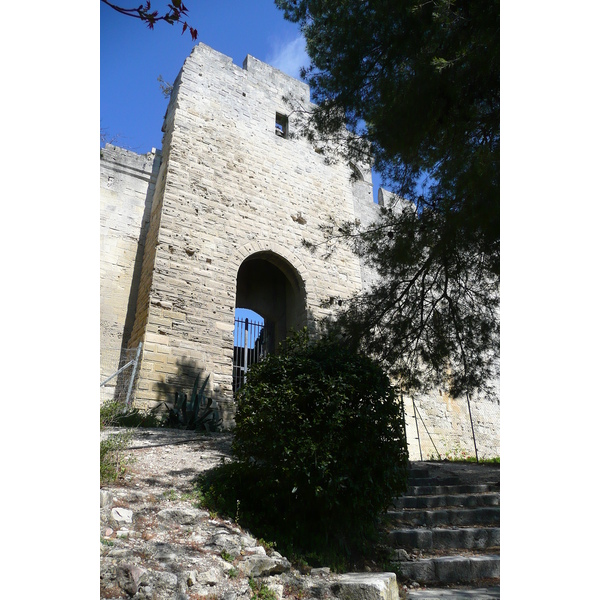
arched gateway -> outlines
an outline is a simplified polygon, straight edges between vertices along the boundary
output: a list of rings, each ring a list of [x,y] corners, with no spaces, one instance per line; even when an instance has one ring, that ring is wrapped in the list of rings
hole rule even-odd
[[[272,251],[262,251],[249,256],[240,266],[237,277],[236,309],[248,309],[262,317],[263,323],[253,323],[246,319],[236,319],[236,327],[234,333],[234,347],[233,381],[234,392],[242,384],[248,367],[276,349],[292,329],[299,329],[307,325],[306,302],[306,294],[303,282],[297,270],[284,258]]]

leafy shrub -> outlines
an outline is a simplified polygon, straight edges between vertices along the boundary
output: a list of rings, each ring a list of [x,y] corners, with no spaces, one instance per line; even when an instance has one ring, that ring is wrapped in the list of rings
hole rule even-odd
[[[405,488],[408,456],[402,414],[389,378],[373,360],[328,338],[310,343],[305,331],[287,340],[285,348],[251,367],[246,383],[239,392],[233,447],[234,461],[206,477],[204,484],[214,508],[231,512],[236,502],[242,521],[262,527],[260,533],[281,541],[280,545],[306,551],[325,546],[349,552],[374,533],[378,516],[387,508],[393,496]]]

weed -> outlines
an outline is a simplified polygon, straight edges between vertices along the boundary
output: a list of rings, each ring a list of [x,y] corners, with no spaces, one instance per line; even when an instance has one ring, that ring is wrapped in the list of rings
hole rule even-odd
[[[239,575],[239,570],[235,568],[230,568],[227,574],[230,579],[234,579],[238,577]]]
[[[480,458],[477,459],[475,456],[469,454],[469,452],[458,445],[455,445],[452,449],[445,452],[443,456],[439,455],[437,457],[433,454],[430,455],[429,460],[434,461],[443,460],[451,462],[460,462],[486,464],[500,464],[500,457]]]
[[[163,493],[163,497],[168,500],[170,501],[174,501],[178,500],[178,495],[176,491],[177,490],[171,489],[169,490],[165,490]]]
[[[265,549],[266,553],[270,556],[273,552],[274,548],[277,546],[277,542],[268,542],[261,538],[257,540],[257,542],[259,546],[261,546]]]
[[[192,503],[195,508],[203,508],[208,509],[207,502],[205,496],[201,490],[193,490],[195,491],[185,493],[181,495],[181,499]]]
[[[283,595],[287,598],[298,600],[302,600],[306,597],[307,593],[305,589],[301,585],[297,583],[286,583],[284,587]]]
[[[252,591],[251,600],[276,600],[276,596],[275,592],[262,582],[259,584],[251,577],[249,580],[249,585]]]
[[[228,562],[233,562],[235,559],[235,557],[230,554],[225,550],[222,550],[220,554],[221,558],[222,558]]]
[[[100,443],[100,482],[104,483],[116,480],[124,475],[126,468],[126,464],[130,463],[133,459],[124,457],[124,452],[127,448],[131,440],[132,435],[132,431],[126,429],[118,433],[107,435]],[[100,407],[100,430],[120,425],[119,420],[123,415],[123,404],[114,399],[103,403]]]
[[[124,452],[127,448],[131,439],[131,432],[126,431],[122,433],[112,434],[108,436],[100,442],[100,478],[101,482],[114,481],[125,474],[126,464],[130,463],[132,459],[124,457]]]

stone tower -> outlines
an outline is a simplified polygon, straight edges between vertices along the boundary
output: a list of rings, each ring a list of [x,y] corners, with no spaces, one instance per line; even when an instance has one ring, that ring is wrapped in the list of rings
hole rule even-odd
[[[373,202],[370,170],[357,165],[358,180],[351,178],[351,169],[341,161],[330,165],[303,136],[296,137],[287,97],[309,109],[309,86],[248,55],[241,69],[231,59],[200,43],[186,60],[176,80],[164,121],[162,157],[153,195],[142,260],[134,321],[129,339],[130,348],[143,341],[143,351],[136,396],[138,406],[149,408],[162,400],[172,400],[174,390],[198,372],[208,375],[212,396],[218,400],[225,424],[232,424],[234,415],[232,379],[234,308],[249,308],[263,316],[271,345],[277,345],[291,328],[311,327],[332,312],[323,300],[346,298],[361,290],[366,280],[357,256],[341,246],[326,261],[320,253],[311,253],[302,242],[322,243],[324,234],[318,227],[332,217],[339,221],[372,218],[379,207]]]

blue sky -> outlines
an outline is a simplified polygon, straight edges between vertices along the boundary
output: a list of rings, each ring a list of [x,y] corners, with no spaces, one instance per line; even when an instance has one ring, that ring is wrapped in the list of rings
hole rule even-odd
[[[162,94],[157,78],[161,75],[165,81],[172,82],[196,43],[201,41],[232,58],[235,64],[241,66],[247,53],[298,78],[299,68],[310,63],[304,49],[304,42],[297,26],[284,20],[282,11],[278,10],[272,0],[221,0],[215,2],[188,0],[189,17],[187,21],[198,30],[198,39],[195,43],[187,31],[182,35],[180,26],[158,23],[152,31],[138,20],[121,15],[104,4],[100,5],[100,92],[101,126],[110,140],[114,139],[115,143],[140,153],[149,152],[152,147],[161,148],[161,127],[167,101]],[[165,1],[156,2],[156,9],[167,5]]]
[[[196,43],[202,42],[232,58],[234,63],[241,66],[247,54],[278,68],[290,75],[299,78],[300,67],[310,64],[298,25],[285,21],[282,11],[277,9],[273,0],[221,0],[215,2],[188,0],[188,23],[198,30],[198,39],[195,43],[187,31],[182,35],[180,26],[158,23],[152,31],[140,21],[120,14],[104,4],[100,3],[100,126],[106,140],[139,153],[145,153],[162,146],[162,123],[168,100],[163,96],[158,80],[159,76],[172,83]],[[157,10],[166,6],[167,2],[162,0],[151,4]]]

